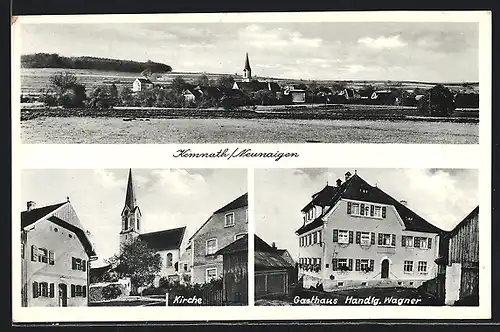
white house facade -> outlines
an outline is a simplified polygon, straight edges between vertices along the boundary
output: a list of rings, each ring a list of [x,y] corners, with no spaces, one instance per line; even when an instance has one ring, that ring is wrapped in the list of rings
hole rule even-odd
[[[296,231],[299,247],[299,278],[303,277],[304,287],[317,286],[321,284],[326,291],[344,287],[389,286],[417,287],[427,280],[434,278],[437,274],[437,264],[433,261],[438,257],[439,237],[442,231],[425,220],[409,209],[404,201],[397,201],[377,187],[372,186],[356,174],[346,172],[345,183],[339,179],[336,186],[327,186],[313,196],[312,200],[302,210],[304,218],[303,225]]]

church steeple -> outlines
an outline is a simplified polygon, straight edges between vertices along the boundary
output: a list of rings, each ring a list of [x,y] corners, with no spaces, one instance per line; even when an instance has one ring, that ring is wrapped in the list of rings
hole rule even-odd
[[[250,81],[252,77],[251,76],[251,69],[249,61],[248,53],[246,53],[245,66],[244,65],[243,76],[243,80],[248,82]]]
[[[129,169],[128,181],[126,195],[125,202],[125,206],[129,208],[130,210],[134,210],[137,204],[136,199],[131,169]]]
[[[140,224],[142,215],[138,206],[136,198],[135,191],[131,169],[129,171],[126,191],[125,204],[121,214],[122,221],[120,235],[120,244],[122,245],[132,240],[137,237],[140,233]]]

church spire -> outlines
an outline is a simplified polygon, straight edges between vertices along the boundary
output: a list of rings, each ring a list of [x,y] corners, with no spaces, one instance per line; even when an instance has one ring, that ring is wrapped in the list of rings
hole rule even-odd
[[[246,53],[246,57],[244,70],[252,71],[251,70],[250,64],[249,62],[248,53]]]
[[[133,182],[131,169],[129,169],[128,181],[126,195],[125,202],[125,206],[129,208],[129,209],[133,211],[137,204]]]

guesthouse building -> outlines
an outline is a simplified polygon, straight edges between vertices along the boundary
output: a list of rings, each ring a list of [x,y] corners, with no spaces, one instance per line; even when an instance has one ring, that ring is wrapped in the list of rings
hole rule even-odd
[[[434,278],[437,273],[437,265],[434,261],[438,256],[439,239],[442,231],[410,209],[405,201],[396,200],[377,186],[372,186],[357,174],[346,172],[344,180],[338,179],[335,185],[327,185],[320,191],[314,194],[311,201],[302,208],[303,224],[296,232],[299,248],[299,278],[303,277],[304,287],[317,286],[322,285],[326,291],[344,287],[389,286],[417,287],[427,280]]]

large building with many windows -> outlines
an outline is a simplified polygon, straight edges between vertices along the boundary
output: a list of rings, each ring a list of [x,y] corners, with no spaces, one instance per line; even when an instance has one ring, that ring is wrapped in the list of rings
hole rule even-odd
[[[438,257],[439,241],[443,231],[427,221],[408,208],[406,201],[398,201],[376,186],[372,186],[360,177],[355,170],[354,175],[347,171],[344,181],[338,179],[335,186],[326,185],[322,190],[314,194],[311,201],[302,209],[303,217],[303,225],[296,231],[299,247],[299,278],[302,278],[305,288],[322,285],[325,290],[332,290],[340,287],[387,286],[417,287],[427,280],[434,278],[437,273],[437,264],[433,261]]]
[[[21,213],[21,288],[22,307],[88,306],[89,262],[97,258],[88,233],[83,227],[68,198],[66,202],[36,208],[34,201],[27,202],[27,210]]]

